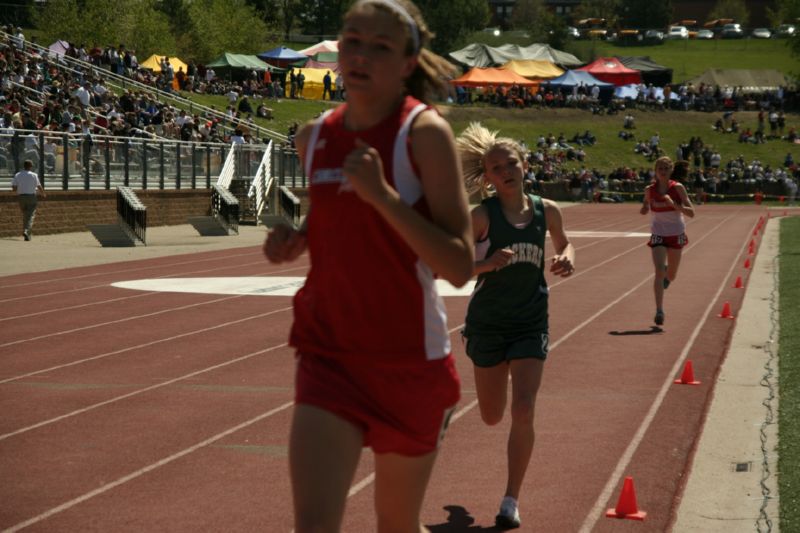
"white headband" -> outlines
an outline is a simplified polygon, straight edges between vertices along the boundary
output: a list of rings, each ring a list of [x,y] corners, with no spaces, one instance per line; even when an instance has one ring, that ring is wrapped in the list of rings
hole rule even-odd
[[[404,7],[395,0],[363,0],[359,3],[370,3],[383,5],[402,17],[406,22],[409,28],[413,43],[413,49],[415,54],[420,51],[420,39],[419,28],[416,22]]]

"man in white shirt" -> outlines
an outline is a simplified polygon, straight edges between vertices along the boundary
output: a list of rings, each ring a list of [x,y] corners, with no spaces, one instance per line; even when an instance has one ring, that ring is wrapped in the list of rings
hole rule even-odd
[[[38,201],[37,194],[41,194],[44,199],[46,195],[37,175],[32,172],[33,164],[31,160],[25,160],[23,165],[25,169],[16,173],[12,180],[12,190],[17,193],[20,207],[23,219],[23,237],[25,241],[30,241],[33,222],[35,215]]]

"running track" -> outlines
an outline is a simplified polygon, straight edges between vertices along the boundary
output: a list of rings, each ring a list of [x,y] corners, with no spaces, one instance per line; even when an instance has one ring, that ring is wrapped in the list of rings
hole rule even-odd
[[[308,266],[307,254],[291,265],[269,266],[257,248],[243,248],[0,278],[0,529],[11,531],[261,531],[289,533],[292,527],[286,444],[292,408],[293,352],[285,343],[292,316],[290,296],[208,294],[133,290],[111,286],[116,282],[160,278],[303,276]],[[716,317],[727,300],[736,316],[744,291],[731,288],[736,276],[748,277],[743,265],[754,230],[765,209],[747,206],[701,206],[686,230],[690,238],[678,279],[666,293],[666,324],[662,332],[653,332],[652,266],[644,237],[623,237],[627,232],[647,233],[649,220],[631,205],[583,205],[563,210],[570,232],[606,232],[571,237],[577,249],[578,272],[568,280],[551,279],[551,351],[537,408],[537,442],[521,500],[524,531],[666,531],[670,527],[715,378],[725,355],[735,321]],[[462,398],[446,437],[426,498],[423,519],[434,533],[490,531],[505,484],[505,443],[509,417],[492,429],[482,425],[476,405],[472,374],[459,335],[467,297],[446,297],[453,344],[463,382]],[[343,531],[374,531],[371,453],[365,450],[352,487]],[[648,512],[645,523],[604,518],[605,508],[614,506],[625,475],[634,476],[639,508]],[[672,385],[689,357],[701,387]]]

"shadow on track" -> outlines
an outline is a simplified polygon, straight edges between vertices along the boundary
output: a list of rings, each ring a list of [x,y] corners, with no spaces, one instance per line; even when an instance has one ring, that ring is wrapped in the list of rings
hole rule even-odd
[[[485,527],[474,525],[475,520],[465,508],[457,505],[449,505],[443,507],[449,514],[445,523],[427,526],[431,533],[460,533],[465,532],[469,533],[478,532],[499,532],[504,530],[494,527]]]
[[[636,330],[614,331],[610,331],[609,335],[619,336],[636,335],[649,335],[653,334],[662,333],[663,329],[657,326],[652,326],[646,330]]]

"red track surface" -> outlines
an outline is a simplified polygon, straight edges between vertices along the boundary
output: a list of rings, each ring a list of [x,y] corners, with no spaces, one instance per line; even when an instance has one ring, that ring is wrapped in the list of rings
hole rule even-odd
[[[111,287],[115,281],[163,277],[299,276],[307,270],[307,255],[291,266],[269,266],[256,247],[0,278],[0,529],[39,531],[292,531],[286,445],[293,393],[294,354],[285,344],[292,317],[290,298],[144,292]],[[755,225],[767,211],[756,207],[702,206],[687,230],[690,239],[677,280],[665,294],[667,321],[663,332],[652,333],[652,265],[644,238],[574,237],[579,272],[567,280],[551,280],[551,352],[537,406],[537,444],[520,501],[524,531],[668,531],[716,377],[736,321],[716,317],[726,300],[737,315],[743,291],[732,288],[736,275],[748,279],[743,264]],[[424,519],[434,533],[490,530],[505,485],[505,443],[509,420],[491,428],[484,426],[475,405],[473,378],[459,335],[467,298],[447,298],[452,339],[463,383],[462,399],[443,445],[426,499]],[[592,205],[564,210],[569,231],[648,232],[648,219],[638,215],[636,206]],[[373,531],[371,455],[365,451],[351,491],[343,531]],[[635,478],[639,508],[649,513],[644,523],[604,518],[605,508],[614,506],[625,475]],[[698,387],[672,385],[687,358],[692,360]]]

